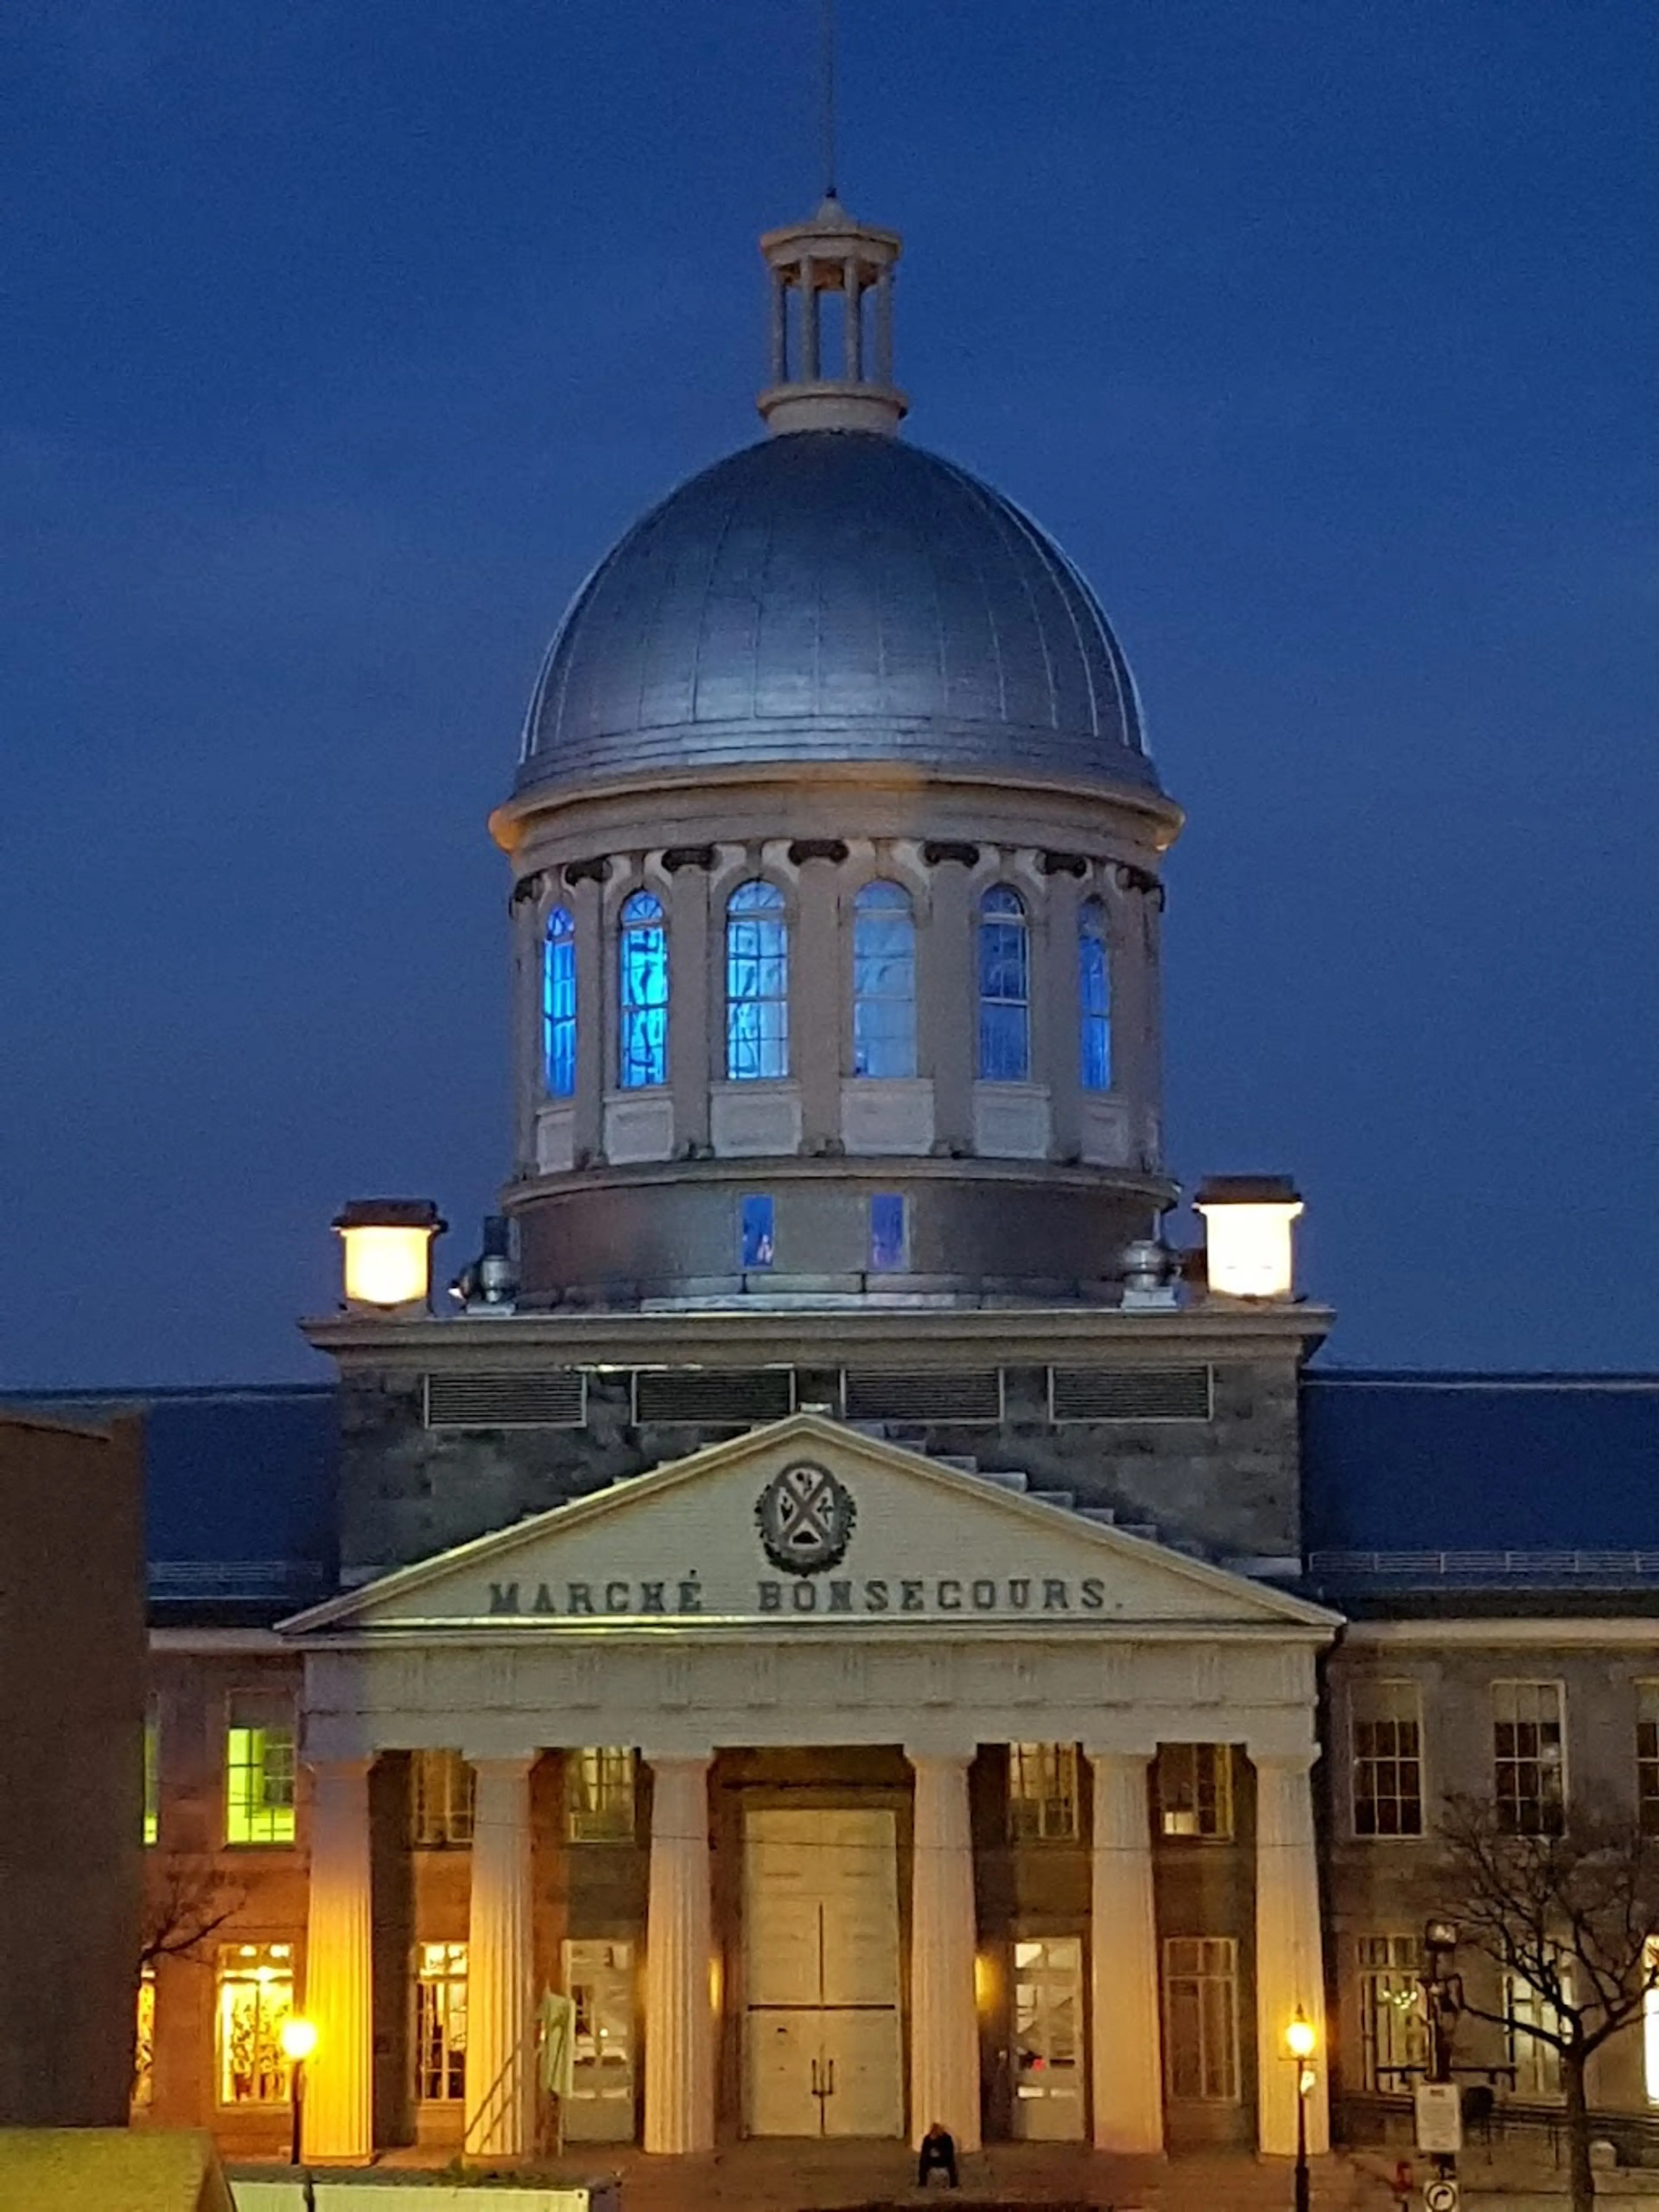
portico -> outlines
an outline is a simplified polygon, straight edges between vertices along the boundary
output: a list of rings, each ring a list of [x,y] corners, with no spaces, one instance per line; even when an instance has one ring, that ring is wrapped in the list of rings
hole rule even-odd
[[[1125,2154],[1163,2149],[1170,2100],[1253,2089],[1259,2148],[1288,2154],[1295,2141],[1294,2070],[1279,2060],[1285,2022],[1323,2014],[1311,1800],[1316,1658],[1338,1623],[1304,1601],[814,1415],[796,1415],[380,1579],[288,1625],[306,1662],[305,1743],[316,1804],[306,1990],[322,2031],[306,2112],[309,2157],[361,2159],[375,2146],[372,2083],[380,1866],[370,1833],[374,1766],[412,1753],[459,1752],[477,1777],[465,1924],[465,2151],[508,2158],[533,2148],[537,2000],[601,1946],[643,2092],[616,2120],[650,2153],[688,2154],[735,2134],[910,2136],[940,2118],[967,2148],[985,2132],[1057,2130]],[[1176,1747],[1206,1747],[1204,1772],[1232,1772],[1255,1814],[1246,1923],[1217,1935],[1160,1869],[1161,1839],[1198,1833],[1151,1785]],[[599,1746],[638,1754],[643,1895],[600,1890],[547,1817],[548,1774]],[[1048,1889],[1007,1841],[1018,1758],[1051,1753],[1042,1787],[1073,1818]],[[1309,2113],[1313,2147],[1325,2146],[1322,2078]],[[1254,2037],[1238,2026],[1253,1972]]]

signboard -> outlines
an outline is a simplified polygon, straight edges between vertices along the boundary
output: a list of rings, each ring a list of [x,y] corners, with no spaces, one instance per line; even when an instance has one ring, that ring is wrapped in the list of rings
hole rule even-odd
[[[1456,2212],[1459,2202],[1459,2189],[1456,2181],[1448,2178],[1440,2178],[1425,2184],[1424,2202],[1425,2212]],[[1439,2087],[1448,2085],[1426,2085]]]
[[[1416,2084],[1414,2094],[1416,2141],[1419,2151],[1433,2155],[1455,2155],[1462,2148],[1461,2092],[1456,2082],[1422,2082]],[[1431,2212],[1444,2212],[1444,2207],[1431,2207]]]

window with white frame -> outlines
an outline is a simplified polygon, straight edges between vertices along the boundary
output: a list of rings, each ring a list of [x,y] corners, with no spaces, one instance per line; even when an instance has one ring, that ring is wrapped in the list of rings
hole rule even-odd
[[[1159,1746],[1156,1767],[1161,1833],[1168,1838],[1231,1838],[1234,1830],[1231,1746],[1227,1744],[1176,1743]]]
[[[1428,2033],[1423,2008],[1420,1940],[1411,1934],[1361,1936],[1356,1946],[1360,2012],[1362,2075],[1364,2088],[1375,2093],[1403,2093],[1411,2087],[1410,2069],[1425,2068],[1428,2056]]]
[[[464,2097],[466,2034],[467,1944],[464,1942],[421,1942],[416,1948],[416,2096],[422,2103],[460,2101]]]
[[[1552,2100],[1562,2095],[1560,2051],[1533,2032],[1540,2028],[1551,2035],[1560,2033],[1561,2017],[1556,2008],[1523,1977],[1507,1973],[1504,1977],[1504,2003],[1505,2017],[1505,2057],[1514,2071],[1514,2094],[1520,2099]]]
[[[1025,907],[1018,894],[1006,885],[989,887],[981,899],[978,927],[979,1076],[984,1081],[1026,1082],[1030,1073],[1030,1000],[1029,927]]]
[[[915,927],[909,896],[900,884],[877,880],[863,886],[854,897],[853,944],[854,1073],[860,1078],[913,1078],[916,1073],[915,969]]]
[[[289,2094],[290,2063],[282,2050],[281,2027],[293,2009],[294,1985],[292,1946],[276,1943],[224,1945],[219,1948],[216,1978],[216,2012],[219,2102],[223,2105],[286,2104]]]
[[[1562,1832],[1565,1815],[1565,1747],[1561,1685],[1554,1681],[1502,1680],[1492,1683],[1494,1789],[1498,1823],[1510,1833],[1553,1836]]]
[[[1637,1683],[1638,1712],[1636,1748],[1638,1820],[1643,1834],[1659,1835],[1659,1681],[1644,1681]]]
[[[635,1761],[631,1748],[615,1747],[587,1747],[566,1752],[564,1761],[566,1823],[568,1839],[580,1843],[632,1842],[635,1831]]]
[[[1171,2102],[1237,2103],[1240,2096],[1237,2001],[1237,1944],[1231,1937],[1166,1937],[1163,1946],[1165,2084]]]
[[[1352,1812],[1354,1833],[1361,1837],[1416,1837],[1424,1833],[1421,1686],[1410,1680],[1355,1679],[1351,1686]]]
[[[726,933],[726,1077],[732,1081],[783,1079],[788,1073],[788,927],[784,895],[775,884],[756,878],[738,886],[727,901]]]
[[[668,1079],[669,955],[665,915],[661,902],[652,893],[641,890],[632,895],[621,908],[618,933],[618,994],[619,1030],[617,1081],[622,1089],[663,1086]]]
[[[455,1847],[470,1844],[473,1836],[475,1778],[473,1766],[453,1749],[416,1750],[410,1757],[411,1831],[413,1843],[419,1848]]]
[[[290,1845],[295,1840],[295,1726],[292,1700],[283,1694],[234,1693],[229,1702],[226,1737],[226,1842],[231,1845]]]
[[[1072,1743],[1025,1742],[1009,1745],[1007,1812],[1009,1837],[1013,1842],[1074,1839],[1079,1833],[1077,1747]]]
[[[577,994],[574,920],[568,908],[556,906],[547,920],[544,945],[544,1068],[545,1090],[553,1097],[569,1097],[575,1090],[577,1042]]]
[[[1079,913],[1079,1081],[1084,1091],[1104,1092],[1111,1087],[1109,958],[1106,913],[1103,902],[1097,896],[1084,900]]]

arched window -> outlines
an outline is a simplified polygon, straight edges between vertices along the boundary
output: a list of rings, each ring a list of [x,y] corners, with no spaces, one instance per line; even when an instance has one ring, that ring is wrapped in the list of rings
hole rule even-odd
[[[1030,970],[1027,917],[1019,895],[1006,886],[993,886],[981,898],[979,929],[979,1076],[986,1081],[1024,1082],[1030,1076]]]
[[[667,1082],[667,1036],[669,982],[667,938],[662,902],[653,894],[641,890],[632,895],[622,908],[619,934],[619,1024],[618,1080],[622,1089],[662,1085]]]
[[[853,968],[854,1007],[854,1074],[874,1078],[913,1077],[915,1073],[915,930],[909,896],[899,884],[874,880],[860,890],[854,900]]]
[[[781,891],[766,881],[752,880],[738,886],[727,902],[726,934],[726,1074],[731,1080],[778,1079],[788,1073],[788,947],[785,902]]]
[[[1085,900],[1079,910],[1078,989],[1080,1084],[1085,1091],[1105,1091],[1111,1086],[1109,963],[1105,908],[1099,897]]]
[[[559,905],[548,917],[544,942],[543,996],[544,1083],[547,1092],[554,1097],[569,1097],[574,1092],[577,1043],[574,918],[568,909]]]

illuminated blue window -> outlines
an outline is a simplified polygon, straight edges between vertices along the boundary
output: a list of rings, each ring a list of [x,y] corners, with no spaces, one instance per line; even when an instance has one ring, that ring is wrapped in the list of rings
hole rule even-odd
[[[1105,1091],[1111,1085],[1109,964],[1105,910],[1101,900],[1093,897],[1082,903],[1079,921],[1079,995],[1080,1082],[1085,1091]]]
[[[787,928],[783,895],[775,885],[754,879],[738,887],[728,900],[726,934],[726,1072],[729,1080],[776,1079],[787,1076],[788,1061],[788,962]]]
[[[1029,933],[1024,907],[1018,894],[1004,885],[988,889],[981,902],[979,929],[979,1074],[981,1079],[1001,1082],[1025,1082],[1030,1075],[1030,987]]]
[[[907,1266],[905,1200],[901,1194],[877,1194],[870,1198],[870,1268],[875,1272],[902,1270]]]
[[[744,1196],[741,1202],[741,1265],[744,1271],[769,1268],[774,1265],[774,1200],[770,1195],[753,1194]]]
[[[878,880],[863,886],[854,900],[854,1074],[874,1078],[911,1077],[915,1073],[915,931],[909,896],[898,884]]]
[[[577,1041],[574,922],[570,912],[560,905],[549,916],[544,936],[543,989],[544,1079],[549,1095],[568,1098],[574,1092]]]
[[[621,912],[619,977],[620,1026],[618,1080],[622,1088],[658,1086],[666,1083],[669,984],[667,939],[663,906],[653,894],[641,890],[629,898]]]

